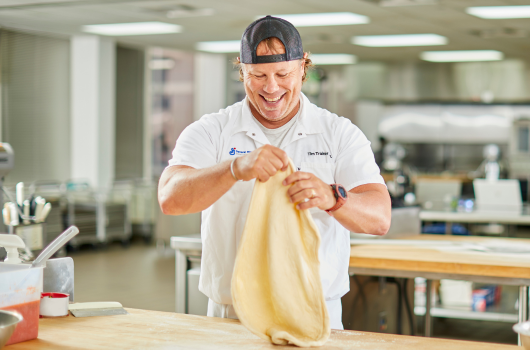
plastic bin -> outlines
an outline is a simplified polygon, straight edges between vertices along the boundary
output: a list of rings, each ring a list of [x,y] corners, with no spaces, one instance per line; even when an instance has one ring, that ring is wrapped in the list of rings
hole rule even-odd
[[[23,264],[10,264],[0,263],[0,309],[4,310],[15,311],[21,314],[24,319],[18,325],[15,331],[7,343],[7,345],[38,338],[38,332],[40,301],[43,285],[43,268],[36,268]]]

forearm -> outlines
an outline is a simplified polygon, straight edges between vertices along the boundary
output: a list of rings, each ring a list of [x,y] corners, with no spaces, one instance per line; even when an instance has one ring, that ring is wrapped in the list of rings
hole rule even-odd
[[[226,161],[212,167],[201,169],[196,169],[184,166],[176,166],[168,168],[163,173],[159,183],[158,194],[159,203],[163,213],[170,215],[180,215],[198,212],[206,209],[214,203],[232,187],[236,181],[233,177],[230,171],[230,165],[231,161]]]
[[[347,201],[341,208],[333,212],[333,216],[338,220],[340,224],[352,232],[379,235],[385,235],[390,226],[391,210],[390,198],[388,194],[380,191],[367,191],[361,193],[349,192]]]

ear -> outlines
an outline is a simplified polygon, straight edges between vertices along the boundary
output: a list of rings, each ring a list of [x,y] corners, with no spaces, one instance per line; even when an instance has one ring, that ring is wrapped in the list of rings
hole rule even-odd
[[[240,61],[240,57],[238,57],[236,58],[238,63],[242,63]]]
[[[302,66],[301,64],[302,71],[305,67],[305,59],[307,59],[308,55],[308,53],[306,52],[304,52],[302,62]]]

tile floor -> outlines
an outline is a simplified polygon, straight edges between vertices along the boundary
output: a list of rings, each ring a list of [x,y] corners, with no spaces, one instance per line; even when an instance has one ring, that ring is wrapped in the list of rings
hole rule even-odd
[[[170,249],[161,251],[153,246],[147,246],[139,242],[125,248],[118,244],[111,244],[105,249],[96,250],[89,247],[84,247],[79,251],[68,254],[74,259],[75,273],[75,301],[79,302],[98,301],[117,301],[126,307],[173,312],[175,308],[175,266],[174,251]]]

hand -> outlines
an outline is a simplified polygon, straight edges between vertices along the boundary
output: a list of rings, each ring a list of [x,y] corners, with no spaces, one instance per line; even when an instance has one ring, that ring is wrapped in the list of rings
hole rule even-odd
[[[244,156],[237,158],[233,166],[235,175],[239,180],[248,181],[255,178],[262,182],[266,182],[270,177],[276,174],[278,170],[286,170],[289,163],[289,159],[286,153],[282,150],[271,145],[265,145]]]
[[[336,204],[336,200],[332,188],[312,173],[302,172],[298,171],[290,175],[284,180],[283,184],[287,186],[293,184],[288,190],[287,193],[292,203],[298,203],[296,207],[300,210],[317,207],[322,210],[327,210],[331,208]]]

